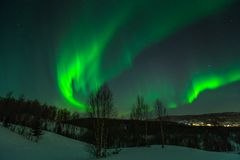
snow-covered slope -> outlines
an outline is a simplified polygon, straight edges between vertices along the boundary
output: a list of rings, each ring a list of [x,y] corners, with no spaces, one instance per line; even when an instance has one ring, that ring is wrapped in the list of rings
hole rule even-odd
[[[130,148],[122,150],[119,155],[110,157],[109,160],[160,160],[240,160],[240,155],[235,154],[225,153],[209,152],[196,149],[193,149],[184,147],[172,146],[168,146],[167,145],[165,149],[163,149],[159,146],[152,146],[149,148]]]
[[[9,130],[2,127],[0,127],[0,160],[83,160],[88,158],[88,153],[87,153],[85,148],[86,144],[78,141],[61,136],[50,132],[43,132],[45,133],[38,143],[33,142]]]
[[[90,159],[85,147],[87,144],[77,141],[49,132],[45,132],[42,139],[37,143],[32,142],[17,134],[12,132],[7,129],[0,127],[0,160],[81,160]],[[163,149],[159,146],[153,146],[149,148],[141,147],[143,148],[130,148],[122,149],[121,154],[111,156],[106,159],[109,160],[167,160],[240,160],[240,155],[235,154],[223,153],[210,152],[187,148],[183,147],[171,146],[167,146],[166,149]]]

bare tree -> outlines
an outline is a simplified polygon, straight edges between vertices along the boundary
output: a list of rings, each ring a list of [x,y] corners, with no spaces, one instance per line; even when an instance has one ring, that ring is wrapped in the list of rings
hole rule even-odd
[[[139,120],[143,120],[143,106],[145,105],[144,102],[144,98],[141,96],[137,96],[137,100],[135,105],[134,103],[132,110],[131,109],[131,113],[130,115],[131,119]]]
[[[162,126],[164,126],[163,122],[164,124],[164,120],[163,118],[166,114],[166,109],[160,100],[156,100],[155,105],[155,112],[157,117],[160,122],[161,138],[162,149],[163,147],[164,149],[165,140],[164,131],[164,127]]]
[[[93,147],[93,152],[97,158],[105,157],[106,155],[107,141],[108,133],[108,129],[106,125],[106,120],[107,118],[111,118],[114,116],[113,105],[113,97],[111,92],[107,85],[103,85],[105,86],[100,87],[98,91],[96,93],[92,93],[90,96],[89,101],[89,107],[88,111],[89,117],[93,119],[93,126],[94,136],[95,140],[94,141],[95,143]]]
[[[144,121],[145,125],[145,132],[144,137],[145,141],[145,145],[148,146],[148,127],[149,111],[149,107],[146,103],[145,105],[144,98],[142,96],[138,96],[137,99],[137,101],[135,105],[134,104],[130,115],[131,119],[137,120],[141,120]]]
[[[145,103],[142,107],[144,108],[142,108],[143,114],[143,119],[145,122],[145,145],[148,146],[149,146],[148,137],[148,127],[149,113],[149,106],[146,104]]]

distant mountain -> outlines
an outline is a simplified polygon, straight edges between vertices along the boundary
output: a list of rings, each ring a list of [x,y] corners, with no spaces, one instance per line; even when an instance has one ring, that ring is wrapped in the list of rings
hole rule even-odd
[[[168,120],[174,122],[184,122],[182,121],[189,122],[196,122],[213,123],[224,124],[228,123],[229,124],[238,124],[240,127],[240,112],[225,112],[223,113],[212,113],[208,114],[194,115],[189,115],[173,116],[169,116],[165,118]]]

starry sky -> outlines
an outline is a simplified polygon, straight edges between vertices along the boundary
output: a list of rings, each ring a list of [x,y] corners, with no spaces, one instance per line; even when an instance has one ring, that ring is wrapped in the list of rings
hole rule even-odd
[[[115,106],[120,113],[124,114],[129,112],[138,95],[143,96],[149,105],[153,106],[155,100],[160,99],[168,109],[168,114],[199,114],[203,113],[240,111],[240,30],[240,2],[233,0],[171,0],[165,1],[149,0],[130,1],[126,0],[47,0],[6,0],[0,2],[0,97],[11,91],[17,96],[23,94],[30,99],[38,99],[42,102],[83,112],[88,107],[86,103],[89,93],[94,92],[103,84],[108,84],[113,93]]]

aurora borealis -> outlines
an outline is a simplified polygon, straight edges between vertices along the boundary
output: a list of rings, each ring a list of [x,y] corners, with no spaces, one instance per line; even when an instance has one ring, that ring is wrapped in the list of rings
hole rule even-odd
[[[188,93],[188,97],[187,101],[188,103],[192,103],[198,96],[200,93],[206,90],[211,89],[215,89],[223,86],[240,80],[240,70],[236,70],[232,71],[230,70],[225,73],[221,74],[211,73],[213,74],[207,74],[202,77],[193,78],[192,83],[192,92],[191,89]]]
[[[201,97],[210,90],[218,94],[218,90],[233,84],[239,89],[240,73],[240,49],[238,45],[240,41],[237,29],[240,25],[239,19],[240,15],[236,9],[240,4],[233,0],[185,0],[181,1],[175,0],[166,1],[152,0],[141,0],[137,1],[121,0],[80,0],[43,2],[39,1],[33,2],[27,0],[21,3],[16,1],[15,5],[6,2],[2,5],[1,16],[5,21],[1,26],[1,52],[0,77],[7,77],[1,81],[0,92],[2,96],[10,90],[17,94],[25,94],[30,97],[39,99],[52,104],[84,111],[87,107],[86,103],[89,93],[94,91],[103,84],[108,83],[113,92],[118,111],[125,113],[129,111],[138,94],[143,95],[150,106],[158,97],[174,113],[184,114],[186,109],[190,108],[194,114],[194,106],[200,106],[206,110],[202,112],[209,112],[207,108],[220,108],[216,111],[225,111],[227,104],[216,107],[213,99],[201,101]],[[237,105],[240,101],[236,99],[230,103],[234,110],[239,109]],[[230,95],[228,91],[224,91],[229,94],[224,94],[227,100]]]

